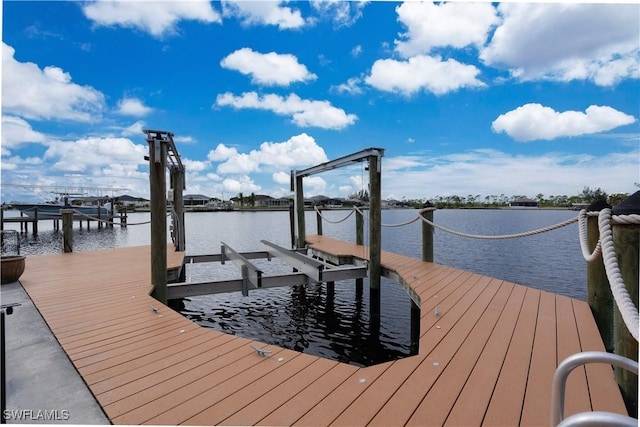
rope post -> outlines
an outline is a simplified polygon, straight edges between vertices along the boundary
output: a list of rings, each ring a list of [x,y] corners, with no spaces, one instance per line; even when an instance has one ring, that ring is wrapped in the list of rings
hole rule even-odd
[[[422,220],[422,261],[429,262],[434,262],[434,250],[433,241],[434,229],[432,225]],[[433,222],[434,218],[434,211],[432,210],[422,211],[421,216],[427,220]],[[423,208],[432,208],[435,206],[429,202],[426,202],[423,206]]]
[[[639,303],[639,268],[640,246],[640,225],[634,224],[617,224],[612,224],[613,243],[616,251],[620,273],[630,296],[637,310]],[[615,309],[615,353],[638,362],[638,344],[626,326],[618,309]],[[620,368],[615,368],[615,376],[620,388],[630,416],[637,417],[638,413],[638,376]],[[612,215],[623,215],[640,214],[640,191],[635,193],[612,209]]]
[[[74,209],[61,209],[63,229],[63,252],[68,253],[73,251],[73,231],[72,227],[73,223],[73,217]]]
[[[605,347],[606,352],[613,352],[614,348],[613,329],[614,331],[614,301],[610,286],[608,281],[604,264],[601,256],[596,259],[587,263],[587,300],[597,325]],[[590,215],[587,219],[587,241],[589,252],[593,252],[599,240],[598,218]],[[597,212],[610,207],[606,202],[598,201],[590,205],[587,209],[588,212]]]

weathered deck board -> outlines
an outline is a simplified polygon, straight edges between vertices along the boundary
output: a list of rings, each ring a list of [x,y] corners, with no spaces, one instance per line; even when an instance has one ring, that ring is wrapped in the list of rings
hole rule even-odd
[[[28,257],[23,285],[113,424],[262,425],[519,425],[548,424],[550,384],[557,363],[569,354],[586,350],[602,350],[602,344],[587,303],[392,253],[382,253],[382,267],[396,272],[419,300],[421,308],[419,355],[366,368],[361,368],[266,345],[274,353],[261,358],[249,346],[264,344],[202,328],[151,299],[149,247],[139,247],[102,251]],[[624,406],[609,366],[591,365],[571,375],[566,403],[568,413],[593,409],[624,413]],[[334,255],[367,256],[368,248],[319,236],[308,236],[314,248]],[[176,268],[182,263],[182,254],[168,251],[168,267]]]

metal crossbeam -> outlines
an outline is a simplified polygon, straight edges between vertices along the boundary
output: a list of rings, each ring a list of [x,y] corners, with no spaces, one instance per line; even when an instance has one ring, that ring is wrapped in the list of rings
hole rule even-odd
[[[305,177],[346,166],[356,162],[362,162],[372,156],[375,156],[379,158],[384,156],[384,149],[380,148],[370,148],[327,162],[302,170],[298,170],[291,172],[297,177]],[[291,191],[294,191],[293,185],[292,187]]]
[[[286,249],[265,240],[261,240],[261,243],[267,246],[268,250],[271,254],[273,256],[280,258],[297,270],[307,275],[316,282],[322,282],[323,280],[322,275],[325,265],[321,262],[308,257],[297,252]]]
[[[221,253],[222,257],[221,262],[223,265],[227,259],[233,262],[233,264],[241,268],[244,285],[242,290],[245,297],[248,293],[248,284],[252,284],[254,288],[262,288],[262,276],[263,272],[253,264],[249,260],[233,249],[227,244],[221,241]]]

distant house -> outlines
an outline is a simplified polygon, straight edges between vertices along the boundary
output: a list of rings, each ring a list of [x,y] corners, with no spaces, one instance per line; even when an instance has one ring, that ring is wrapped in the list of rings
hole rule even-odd
[[[123,195],[116,198],[117,202],[126,207],[141,207],[146,205],[150,202],[143,198],[139,197],[135,197],[127,195]]]
[[[255,195],[255,206],[262,207],[287,207],[290,203],[290,199],[286,198],[274,198],[270,196],[266,195]]]
[[[183,196],[183,200],[184,206],[202,206],[207,204],[211,199],[209,196],[198,194],[195,194],[191,195],[185,195]]]
[[[531,208],[532,207],[536,208],[540,206],[539,205],[537,201],[524,197],[523,198],[519,198],[514,200],[509,203],[509,206],[512,207],[518,208],[527,207]]]

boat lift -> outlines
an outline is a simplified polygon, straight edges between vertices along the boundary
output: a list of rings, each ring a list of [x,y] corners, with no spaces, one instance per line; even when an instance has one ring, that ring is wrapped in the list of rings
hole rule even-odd
[[[336,266],[319,260],[307,255],[305,250],[289,250],[265,240],[260,241],[266,247],[265,251],[239,253],[224,242],[221,242],[221,253],[212,255],[185,255],[184,260],[185,264],[208,262],[219,262],[224,265],[228,260],[241,269],[242,278],[236,279],[211,281],[171,283],[167,284],[167,299],[174,299],[201,295],[234,292],[240,291],[244,296],[248,296],[249,290],[263,289],[275,287],[327,282],[329,283],[342,280],[358,279],[367,277],[368,265],[367,261],[356,258],[351,259],[352,265]],[[251,259],[266,259],[270,261],[273,256],[281,259],[293,268],[294,272],[268,276],[259,268],[252,263]]]

